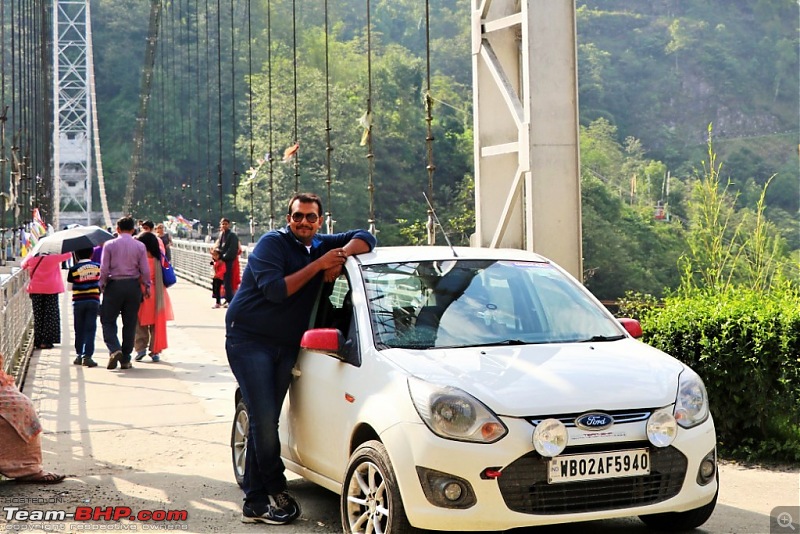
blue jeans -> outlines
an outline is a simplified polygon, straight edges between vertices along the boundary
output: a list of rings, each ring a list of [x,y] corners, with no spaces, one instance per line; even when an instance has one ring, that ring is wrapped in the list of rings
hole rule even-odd
[[[95,345],[95,338],[97,326],[98,311],[100,306],[99,300],[73,301],[74,330],[75,336],[75,349],[77,354],[89,359],[93,356]]]
[[[297,358],[298,348],[273,346],[249,339],[227,337],[226,342],[226,351],[229,364],[238,383],[244,400],[248,408],[249,422],[249,433],[243,487],[246,503],[267,503],[269,495],[278,493],[286,489],[285,467],[280,457],[280,446],[278,434],[278,426],[280,411],[291,381],[291,371]]]

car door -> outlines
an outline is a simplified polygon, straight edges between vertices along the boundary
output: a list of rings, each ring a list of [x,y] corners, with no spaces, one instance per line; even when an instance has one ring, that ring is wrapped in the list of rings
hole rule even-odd
[[[296,461],[306,468],[332,480],[341,480],[347,460],[349,435],[353,419],[353,395],[358,385],[358,367],[326,354],[300,349],[288,397],[289,407],[287,418],[289,433],[289,446]],[[334,283],[331,290],[330,286],[323,289],[313,316],[312,326],[316,328],[339,328],[350,342],[350,351],[358,351],[356,330],[352,307],[349,303],[350,287],[347,279],[343,274]]]

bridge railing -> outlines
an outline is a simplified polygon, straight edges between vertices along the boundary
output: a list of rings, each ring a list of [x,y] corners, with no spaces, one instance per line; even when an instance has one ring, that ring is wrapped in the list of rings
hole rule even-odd
[[[171,262],[177,275],[195,284],[210,290],[212,286],[212,272],[210,250],[214,243],[177,239],[173,239],[173,244],[171,250]],[[243,247],[239,257],[240,273],[244,271],[249,253],[249,248]]]
[[[23,374],[17,371],[25,366],[32,346],[33,320],[32,304],[26,290],[26,286],[29,279],[28,271],[19,268],[19,261],[10,261],[0,268],[0,353],[4,355],[3,370],[18,377],[18,384]]]

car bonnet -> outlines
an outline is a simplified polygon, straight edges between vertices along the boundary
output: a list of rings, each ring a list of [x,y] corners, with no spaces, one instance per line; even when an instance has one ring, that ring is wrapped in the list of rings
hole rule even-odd
[[[656,408],[669,405],[675,401],[679,374],[685,368],[683,364],[664,353],[633,339],[625,339],[612,342],[429,349],[425,350],[392,349],[383,351],[383,355],[412,375],[432,383],[460,388],[481,401],[498,415],[525,416],[570,413],[596,409],[605,410]]]

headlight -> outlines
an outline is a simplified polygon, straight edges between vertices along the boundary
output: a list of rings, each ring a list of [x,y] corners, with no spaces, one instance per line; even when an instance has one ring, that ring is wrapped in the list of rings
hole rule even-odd
[[[675,418],[679,425],[685,428],[690,428],[699,425],[707,419],[709,414],[709,408],[707,392],[703,383],[699,376],[693,371],[687,368],[681,374],[679,378],[679,384],[674,413]]]
[[[507,433],[506,427],[489,409],[472,396],[457,388],[436,385],[414,378],[409,378],[408,382],[411,398],[417,411],[424,422],[433,433],[443,438],[470,442],[491,443],[497,441]]]

